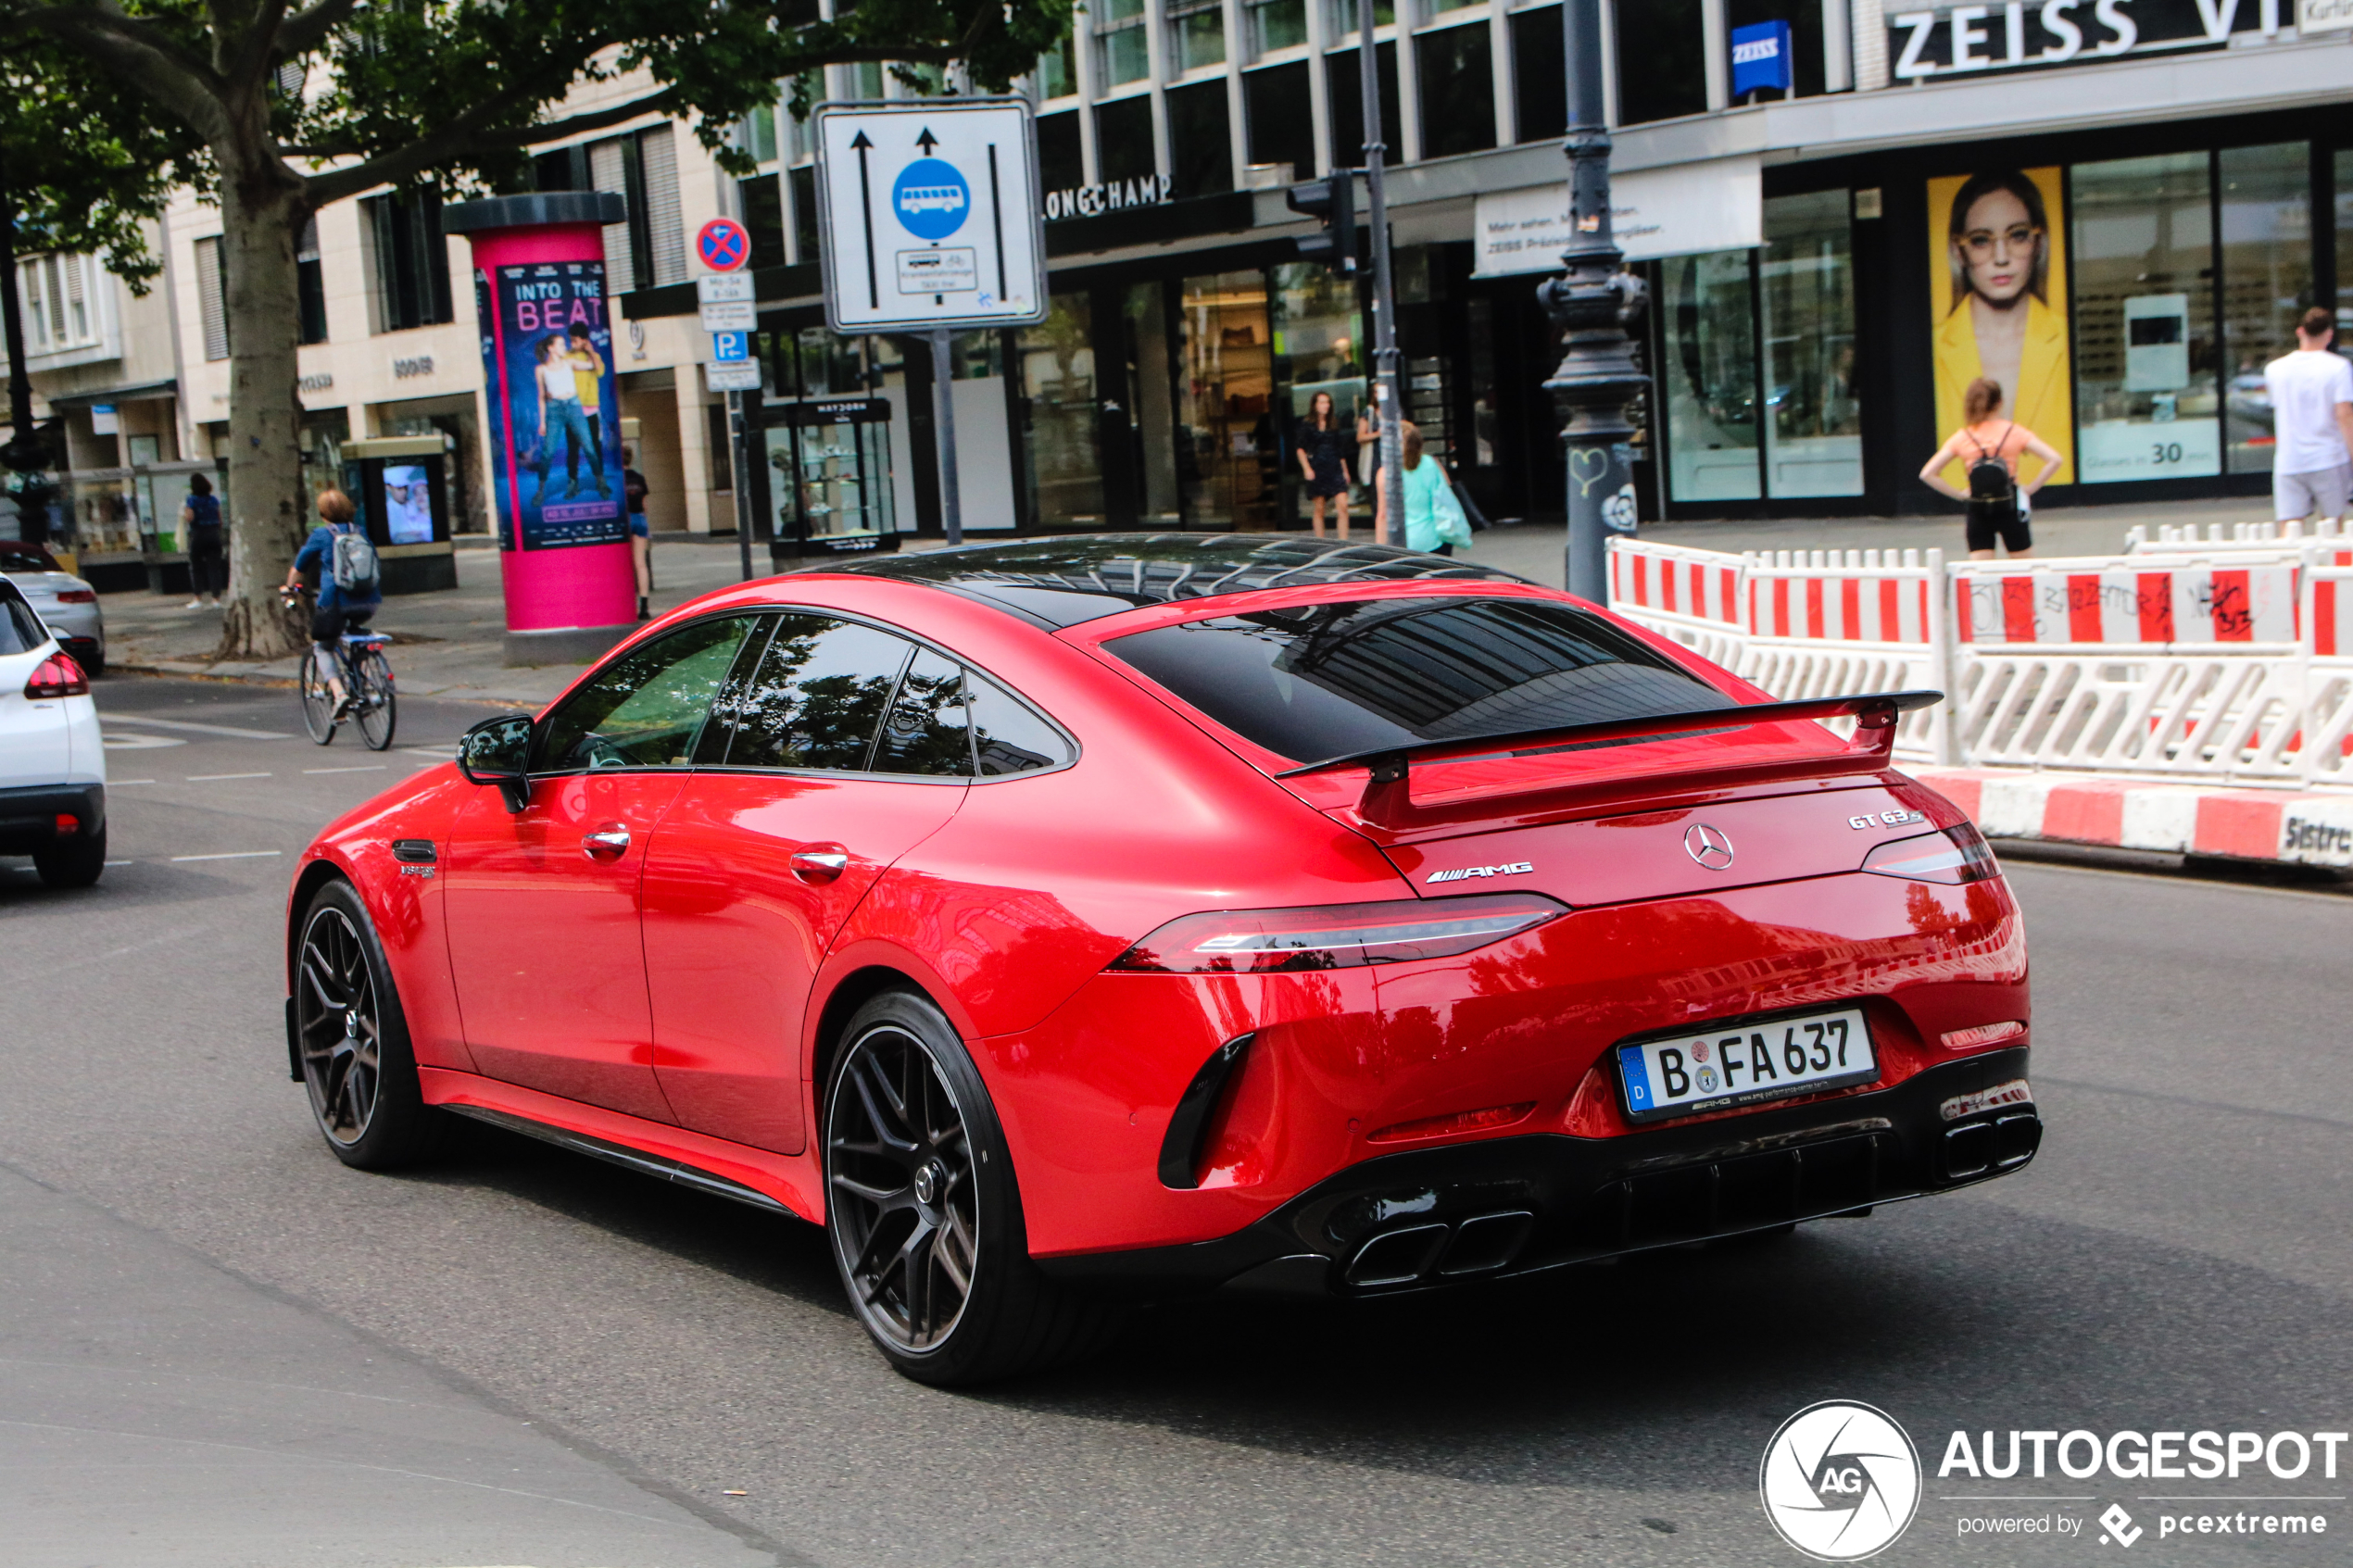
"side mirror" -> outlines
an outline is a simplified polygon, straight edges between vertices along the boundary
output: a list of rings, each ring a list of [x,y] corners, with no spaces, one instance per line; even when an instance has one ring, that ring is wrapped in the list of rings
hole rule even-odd
[[[527,769],[534,725],[531,718],[522,714],[490,718],[472,726],[461,736],[456,761],[460,773],[470,784],[499,786],[510,812],[521,812],[529,801],[529,780]]]

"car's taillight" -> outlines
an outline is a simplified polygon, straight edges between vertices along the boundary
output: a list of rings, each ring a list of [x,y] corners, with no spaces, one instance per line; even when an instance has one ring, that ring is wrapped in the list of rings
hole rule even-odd
[[[1973,825],[1963,821],[1941,832],[1883,843],[1869,850],[1860,869],[1873,873],[1919,881],[1962,884],[2000,875],[1999,866],[1990,847]]]
[[[84,589],[59,590],[55,596],[57,603],[64,604],[93,604],[96,602],[95,591]]]
[[[69,655],[60,652],[47,659],[34,670],[24,689],[27,699],[41,700],[87,694],[89,690],[87,678],[81,667]]]
[[[1265,973],[1402,962],[1459,955],[1529,930],[1568,911],[1566,906],[1538,894],[1506,894],[1450,898],[1202,913],[1173,920],[1136,943],[1108,967],[1115,971],[1176,973]]]

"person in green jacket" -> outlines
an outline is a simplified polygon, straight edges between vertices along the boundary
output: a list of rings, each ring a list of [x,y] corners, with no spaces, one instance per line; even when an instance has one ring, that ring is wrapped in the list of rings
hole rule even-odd
[[[1457,546],[1468,546],[1472,533],[1441,461],[1425,455],[1422,433],[1412,420],[1402,423],[1404,511],[1403,547],[1419,552],[1450,557]],[[1373,486],[1377,499],[1376,539],[1396,541],[1388,512],[1387,491],[1376,468]]]

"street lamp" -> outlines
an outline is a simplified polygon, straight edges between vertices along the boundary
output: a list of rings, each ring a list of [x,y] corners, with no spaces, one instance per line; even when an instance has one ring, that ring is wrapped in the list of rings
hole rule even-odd
[[[1567,474],[1567,584],[1569,592],[1601,604],[1607,601],[1605,540],[1610,532],[1631,533],[1637,521],[1626,443],[1633,433],[1625,408],[1647,382],[1635,361],[1626,327],[1642,309],[1642,284],[1621,270],[1623,257],[1612,238],[1608,161],[1611,146],[1604,110],[1599,0],[1566,0],[1563,8],[1568,107],[1567,154],[1570,162],[1570,239],[1563,257],[1566,273],[1539,286],[1539,301],[1563,332],[1564,358],[1545,384],[1562,419]]]

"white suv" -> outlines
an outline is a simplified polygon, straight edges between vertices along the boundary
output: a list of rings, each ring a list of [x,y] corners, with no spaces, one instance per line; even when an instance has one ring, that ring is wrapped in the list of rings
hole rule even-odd
[[[0,577],[0,855],[31,855],[42,882],[52,887],[85,887],[99,879],[107,859],[105,763],[99,722],[85,674],[13,583]]]

